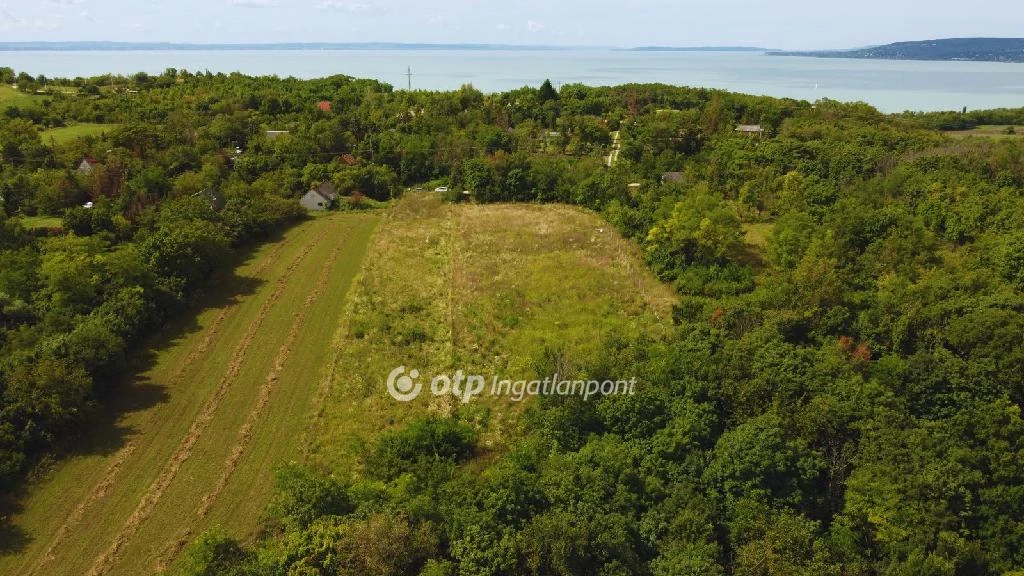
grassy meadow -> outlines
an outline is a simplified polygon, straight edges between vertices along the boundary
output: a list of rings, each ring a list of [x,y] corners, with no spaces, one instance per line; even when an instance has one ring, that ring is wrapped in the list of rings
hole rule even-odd
[[[366,448],[376,435],[430,412],[448,414],[457,410],[479,424],[485,449],[500,450],[505,439],[516,432],[516,417],[525,403],[483,395],[464,405],[451,396],[433,397],[428,390],[431,376],[461,369],[467,374],[498,375],[515,380],[548,376],[535,360],[550,357],[563,375],[573,374],[583,360],[601,354],[609,340],[641,334],[656,337],[669,326],[673,293],[644,267],[636,246],[622,238],[595,214],[579,208],[559,205],[449,205],[428,192],[409,195],[388,212],[374,238],[334,345],[336,356],[332,374],[324,384],[320,412],[306,443],[311,461],[334,470],[360,470]],[[384,385],[387,374],[398,365],[419,370],[425,391],[415,400],[402,404],[389,396]]]
[[[27,94],[7,85],[0,85],[0,107],[29,105],[38,102],[42,96]]]

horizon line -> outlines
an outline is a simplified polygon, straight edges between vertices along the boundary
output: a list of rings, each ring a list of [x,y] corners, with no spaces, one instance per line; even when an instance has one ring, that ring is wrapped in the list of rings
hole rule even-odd
[[[0,51],[43,50],[61,51],[66,50],[126,50],[139,49],[172,50],[216,49],[233,50],[302,49],[335,49],[339,50],[394,49],[454,50],[458,49],[489,50],[582,50],[657,51],[774,51],[778,49],[755,46],[735,45],[673,46],[663,45],[653,46],[524,44],[469,42],[401,42],[379,41],[339,42],[326,41],[322,42],[190,42],[156,41],[88,40],[61,40],[57,41],[0,41]]]

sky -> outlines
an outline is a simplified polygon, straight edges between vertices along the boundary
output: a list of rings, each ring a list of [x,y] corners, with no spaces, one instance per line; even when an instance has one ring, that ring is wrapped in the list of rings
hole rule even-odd
[[[0,0],[0,41],[57,41],[94,40],[205,43],[327,42],[487,43],[534,45],[638,46],[750,46],[785,49],[851,48],[903,40],[979,36],[1021,36],[1024,29],[1024,5],[1018,0],[864,0],[830,3],[819,0],[547,0],[435,0],[430,2],[401,0]]]

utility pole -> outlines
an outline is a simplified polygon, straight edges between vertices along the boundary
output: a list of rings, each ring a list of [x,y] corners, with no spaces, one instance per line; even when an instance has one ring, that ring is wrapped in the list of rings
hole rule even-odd
[[[411,79],[412,75],[411,71],[411,67],[410,65],[407,69],[407,74],[408,90],[411,91]]]

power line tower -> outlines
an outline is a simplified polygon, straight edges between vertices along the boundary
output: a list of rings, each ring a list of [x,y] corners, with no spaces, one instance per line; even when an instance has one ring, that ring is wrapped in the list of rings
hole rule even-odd
[[[411,66],[410,66],[408,67],[407,68],[407,74],[406,72],[407,80],[408,90],[411,91],[411,81],[412,75],[411,70]]]

